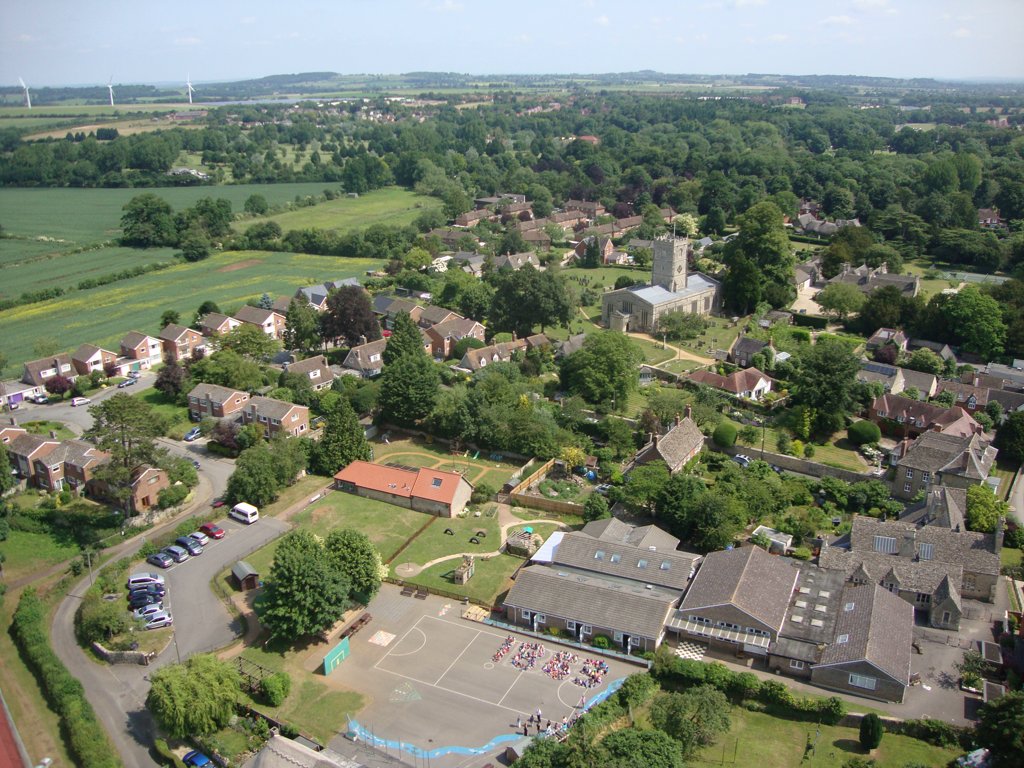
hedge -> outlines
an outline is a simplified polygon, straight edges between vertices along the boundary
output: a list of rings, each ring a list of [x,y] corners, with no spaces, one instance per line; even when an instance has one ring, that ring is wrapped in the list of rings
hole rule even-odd
[[[828,318],[812,315],[801,314],[797,313],[792,316],[794,325],[811,327],[819,329],[823,329],[827,327],[829,321]]]
[[[42,603],[30,587],[23,593],[12,619],[11,633],[23,659],[38,679],[51,709],[59,715],[68,748],[76,763],[94,768],[124,768],[86,698],[81,683],[73,677],[51,648],[45,626],[46,612]]]
[[[164,739],[158,738],[154,740],[154,749],[163,765],[173,768],[185,768],[183,761],[175,754],[171,751],[167,743]]]
[[[847,431],[850,442],[859,446],[878,442],[881,438],[881,432],[879,427],[873,422],[866,420],[861,420],[850,425]]]
[[[714,430],[712,437],[716,445],[726,448],[734,446],[736,441],[737,433],[736,427],[730,422],[722,422]]]

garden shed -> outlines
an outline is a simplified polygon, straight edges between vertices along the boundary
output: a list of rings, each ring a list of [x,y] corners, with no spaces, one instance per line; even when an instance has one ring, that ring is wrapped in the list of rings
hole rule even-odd
[[[257,588],[260,583],[259,574],[250,564],[243,560],[239,560],[232,568],[232,575],[240,590],[245,591]]]

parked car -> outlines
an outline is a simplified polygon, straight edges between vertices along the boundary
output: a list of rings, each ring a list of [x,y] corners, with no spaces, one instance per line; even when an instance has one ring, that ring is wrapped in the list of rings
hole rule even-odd
[[[211,759],[197,750],[194,750],[187,753],[183,759],[183,763],[191,768],[202,768],[211,765]]]
[[[139,379],[141,375],[138,371],[131,371],[127,373],[128,378],[133,379]]]
[[[134,610],[140,608],[153,604],[161,603],[162,601],[161,597],[156,595],[143,594],[130,598],[128,602],[130,609]]]
[[[129,576],[126,583],[126,587],[130,590],[151,585],[164,585],[165,581],[164,577],[156,573],[148,572],[138,572]]]
[[[222,507],[226,505],[226,501],[222,498],[214,499],[211,505],[214,508],[218,508]]]
[[[164,548],[163,552],[173,559],[174,562],[181,563],[189,559],[190,555],[186,549],[176,545],[171,545]]]
[[[195,469],[197,469],[197,470],[201,468],[201,463],[197,460],[192,460],[192,463]]]
[[[138,620],[147,620],[155,614],[164,610],[162,602],[156,602],[137,608],[133,612],[134,618]]]
[[[739,454],[732,457],[732,460],[744,468],[748,467],[752,460],[750,457],[742,454]]]
[[[201,435],[201,431],[199,427],[194,427],[187,432],[184,437],[184,441],[191,442],[197,439]]]
[[[86,405],[91,403],[91,399],[84,397],[74,397],[69,404],[73,407],[81,406]]]
[[[605,484],[600,484],[595,488],[595,492],[602,495],[607,495],[612,486],[610,484],[604,483]]]
[[[35,394],[37,395],[32,395],[25,399],[31,402],[37,404],[49,404],[49,397],[45,395],[39,394]]]
[[[133,378],[128,378],[122,381],[117,384],[117,388],[124,388],[132,386],[137,384],[137,379]]]
[[[201,531],[195,531],[188,536],[200,544],[204,546],[209,543],[209,536],[205,533]]]
[[[167,592],[165,584],[151,584],[150,585],[134,588],[129,590],[128,594],[129,600],[133,597],[145,594],[154,595],[158,597],[163,597]]]
[[[199,542],[189,536],[181,536],[176,539],[176,544],[188,552],[189,556],[196,556],[203,553],[203,545]]]
[[[167,568],[174,564],[175,560],[165,552],[158,552],[148,556],[146,562],[161,568]]]
[[[225,535],[226,531],[216,524],[211,522],[201,525],[199,531],[213,539],[222,539]]]
[[[173,624],[173,620],[170,614],[165,611],[161,611],[154,614],[149,617],[144,628],[148,630],[162,628]]]

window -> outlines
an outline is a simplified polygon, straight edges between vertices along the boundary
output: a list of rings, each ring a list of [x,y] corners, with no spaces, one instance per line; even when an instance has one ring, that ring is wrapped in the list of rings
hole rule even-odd
[[[623,633],[621,632],[615,632],[613,638],[615,642],[620,643],[623,641]]]
[[[911,483],[907,482],[909,483],[905,483],[903,488],[904,492],[910,492],[911,490]]]
[[[271,419],[271,423],[274,425],[280,425],[280,420],[276,419]]]
[[[949,611],[944,611],[942,615],[942,622],[943,624],[947,624],[950,622],[951,614]]]
[[[878,411],[878,416],[881,418],[886,418],[886,414],[887,415],[885,411]]]
[[[155,476],[151,478],[146,482],[150,485],[157,483],[160,479],[159,476]]]
[[[267,417],[259,414],[258,419],[261,422],[267,423]]]
[[[546,621],[546,616],[543,614],[539,614],[539,613],[534,615],[535,620],[538,624],[547,622]]]
[[[660,570],[665,571],[666,571],[670,570],[671,566],[671,562],[667,560],[663,561],[660,566]]]
[[[585,635],[589,635],[592,633],[592,629],[591,625],[584,624],[581,628],[581,633]]]
[[[574,621],[566,621],[566,630],[575,632],[578,624]]]
[[[291,417],[291,421],[293,422],[297,421],[299,417],[298,413],[293,413]]]
[[[381,359],[381,355],[377,354],[372,354],[370,357],[370,362],[376,362],[380,360]]]
[[[922,477],[922,482],[927,483],[930,481],[930,472],[923,472]]]
[[[440,478],[433,478],[431,482],[432,487],[441,487],[442,483],[442,479]]]
[[[853,602],[847,602],[844,607],[844,611],[847,612],[853,611],[855,607],[855,603]]]
[[[868,690],[875,690],[877,686],[877,678],[854,674],[850,674],[849,679],[849,684],[854,687],[862,688]]]
[[[524,619],[528,620],[532,617],[532,612],[528,610],[522,609],[521,612],[521,618]]]
[[[621,555],[617,553],[615,553],[610,556],[610,562],[614,564],[615,563],[619,563],[621,560]]]
[[[917,593],[915,598],[915,602],[919,605],[926,605],[930,604],[931,598],[930,594],[924,593]]]
[[[914,471],[911,467],[906,469],[905,477],[908,479],[912,479],[914,476]]]
[[[929,560],[933,559],[933,544],[929,543],[922,543],[924,542],[918,544],[918,556],[920,560]]]
[[[848,643],[849,639],[849,635],[844,633],[837,636],[837,641],[836,639],[837,644],[844,644]]]
[[[601,550],[597,550],[594,555],[594,559],[599,561],[604,560],[605,554],[605,552]]]
[[[639,559],[637,563],[637,568],[640,569],[645,569],[647,566],[647,560],[643,559]]]
[[[801,670],[805,668],[805,662],[798,660],[791,660],[789,665],[791,669]]]

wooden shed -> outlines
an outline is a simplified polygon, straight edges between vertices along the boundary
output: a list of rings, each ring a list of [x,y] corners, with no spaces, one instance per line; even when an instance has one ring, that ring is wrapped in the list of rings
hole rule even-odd
[[[240,590],[245,591],[257,588],[260,583],[259,574],[250,564],[243,560],[237,562],[232,568],[232,575]]]

